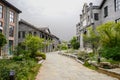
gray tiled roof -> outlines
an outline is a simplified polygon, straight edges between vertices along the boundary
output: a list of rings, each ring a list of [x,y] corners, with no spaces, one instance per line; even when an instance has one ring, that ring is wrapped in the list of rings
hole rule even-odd
[[[100,10],[104,4],[107,0],[102,0],[101,4],[100,5]]]
[[[46,32],[42,30],[31,24],[22,19],[19,21],[19,23],[23,23],[29,26],[30,27],[35,29],[48,35],[53,37],[57,39],[59,39],[59,38],[52,34]]]

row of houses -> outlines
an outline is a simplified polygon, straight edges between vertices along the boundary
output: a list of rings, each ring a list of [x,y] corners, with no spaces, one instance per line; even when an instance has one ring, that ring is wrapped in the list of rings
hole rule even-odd
[[[80,49],[84,49],[85,45],[84,41],[83,40],[83,34],[86,34],[87,33],[87,29],[85,28],[89,27],[93,27],[94,30],[97,26],[98,26],[107,22],[112,21],[116,22],[120,21],[120,0],[102,0],[100,4],[100,5],[97,6],[92,3],[89,4],[89,5],[86,3],[83,5],[82,14],[80,14],[80,22],[76,24],[76,35],[78,39],[78,40],[80,43]]]
[[[57,47],[60,42],[59,38],[52,34],[51,33],[49,28],[48,27],[44,27],[40,28],[42,27],[39,28],[21,19],[19,22],[19,26],[18,31],[19,29],[18,34],[18,44],[24,41],[25,37],[25,35],[30,34],[35,36],[39,36],[41,38],[45,39],[47,41],[52,41],[49,45],[45,47],[43,51],[46,52],[50,52],[56,49],[57,49]]]
[[[20,20],[19,22],[19,14],[23,12],[17,8],[7,1],[5,0],[0,0],[0,34],[1,32],[4,36],[5,35],[7,42],[7,44],[1,49],[0,50],[0,56],[7,55],[12,55],[12,51],[14,50],[15,46],[16,46],[23,41],[24,41],[25,37],[26,34],[30,33],[34,35],[38,35],[40,38],[44,38],[46,40],[53,40],[51,44],[48,47],[47,45],[44,51],[46,52],[51,51],[52,51],[56,48],[60,41],[59,38],[52,34],[51,33],[49,29],[50,28],[44,27],[46,28],[38,28],[35,26],[23,20]]]

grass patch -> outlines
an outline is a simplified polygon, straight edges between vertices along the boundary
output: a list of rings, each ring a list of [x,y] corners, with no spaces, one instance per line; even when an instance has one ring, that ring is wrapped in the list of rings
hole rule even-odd
[[[86,61],[84,64],[84,66],[88,68],[93,70],[97,70],[98,68],[97,67],[90,64]]]
[[[29,80],[35,80],[36,77],[40,67],[41,67],[41,64],[37,64],[36,66],[32,68],[29,74],[28,79]]]

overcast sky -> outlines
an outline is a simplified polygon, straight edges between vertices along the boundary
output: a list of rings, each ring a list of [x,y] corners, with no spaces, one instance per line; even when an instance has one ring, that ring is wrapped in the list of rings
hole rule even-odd
[[[67,41],[71,39],[72,37],[76,35],[76,25],[79,21],[79,16],[80,14],[84,3],[88,3],[92,2],[97,5],[99,5],[101,1],[102,0],[6,0],[8,1],[21,10],[23,12],[20,15],[20,19],[23,19],[32,24],[39,27],[49,27],[51,31],[51,33],[57,36],[61,39],[63,40],[67,40]]]

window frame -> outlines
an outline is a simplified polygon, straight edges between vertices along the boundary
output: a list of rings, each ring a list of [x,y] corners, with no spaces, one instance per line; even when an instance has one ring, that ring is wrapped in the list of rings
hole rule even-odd
[[[24,31],[22,31],[22,38],[25,38],[26,32]]]
[[[14,44],[14,40],[9,40],[9,54],[12,55],[13,53]]]
[[[9,37],[14,37],[14,26],[11,26],[10,24],[9,29]],[[12,33],[10,29],[10,28],[12,28]]]
[[[34,36],[38,35],[37,34],[36,30],[34,33]]]
[[[30,34],[28,35],[32,35],[32,31],[27,32]]]
[[[0,4],[0,8],[1,6],[0,11],[0,16],[1,14],[0,18],[3,18],[3,5]]]
[[[15,15],[15,13],[11,10],[10,9],[9,15],[9,19],[10,23],[14,23]]]
[[[19,31],[18,34],[18,38],[21,38],[21,31]]]
[[[3,24],[0,20],[0,27],[3,27]]]
[[[94,13],[94,20],[97,21],[99,20],[99,13]]]
[[[104,17],[105,19],[108,15],[108,6],[104,7]]]
[[[118,1],[119,0],[114,0],[115,6],[115,11],[120,11],[120,0]]]

